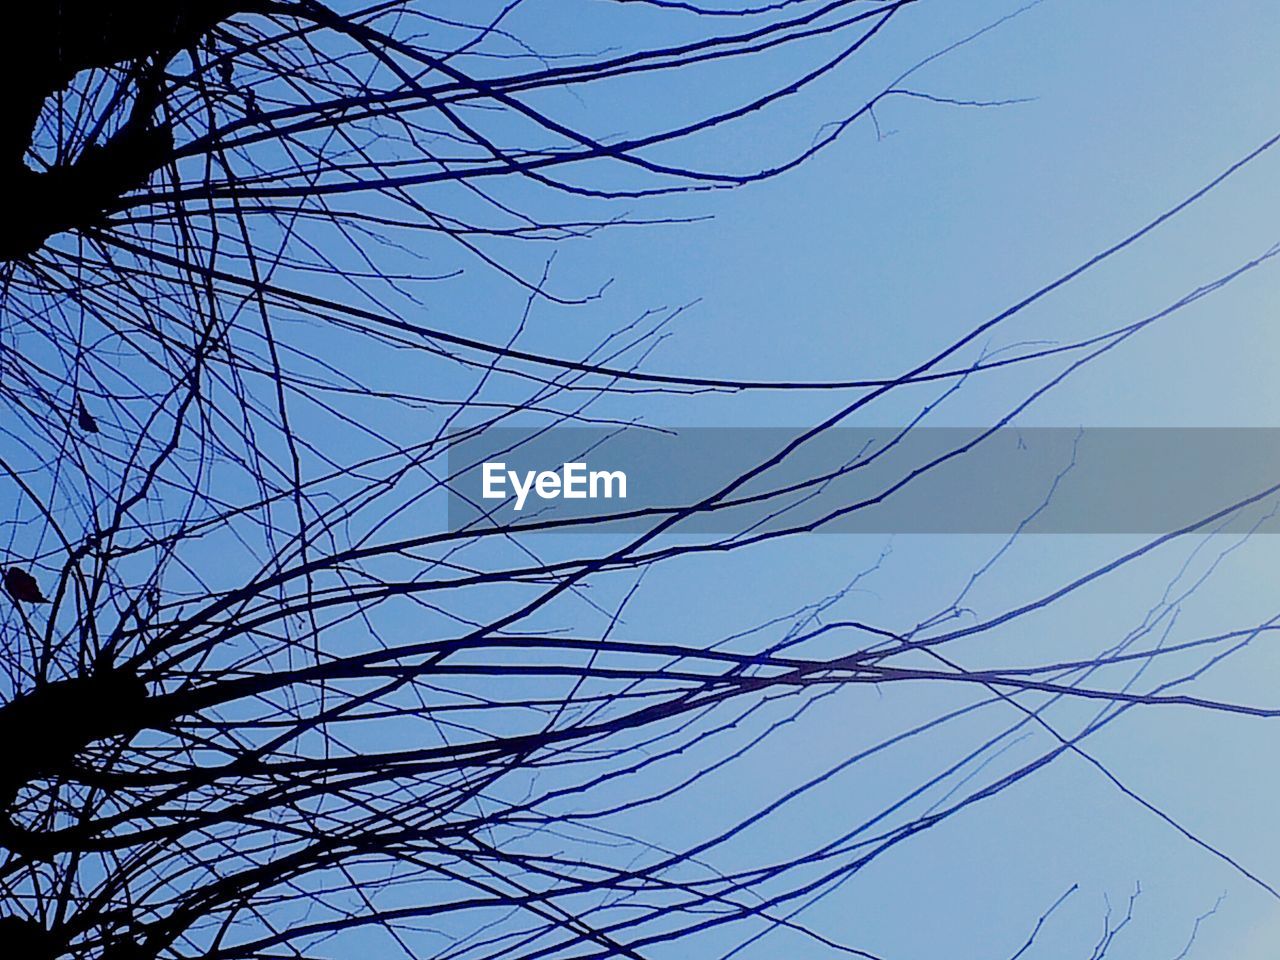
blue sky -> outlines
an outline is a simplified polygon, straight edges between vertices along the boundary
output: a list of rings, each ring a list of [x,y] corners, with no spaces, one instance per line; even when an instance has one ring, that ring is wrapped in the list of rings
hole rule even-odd
[[[706,219],[677,225],[620,228],[558,247],[550,279],[561,295],[605,294],[576,308],[534,306],[522,347],[572,357],[647,310],[689,305],[644,366],[655,371],[753,378],[820,379],[894,375],[1155,217],[1276,132],[1280,7],[1268,2],[1096,2],[1044,0],[911,75],[911,90],[957,101],[1018,101],[983,108],[896,97],[803,168],[750,188],[620,204],[613,213]],[[802,914],[814,927],[893,959],[1012,957],[1044,910],[1077,884],[1028,958],[1087,958],[1102,933],[1108,898],[1117,923],[1139,883],[1134,920],[1106,955],[1176,960],[1198,916],[1228,896],[1200,931],[1193,956],[1263,960],[1280,953],[1280,911],[1275,900],[1120,791],[1085,760],[1069,755],[1022,784],[891,851]],[[1125,537],[1035,537],[1013,543],[973,587],[969,578],[1003,547],[1001,537],[817,537],[655,568],[618,628],[631,636],[708,644],[778,619],[801,624],[827,598],[822,617],[852,616],[904,631],[962,598],[963,622],[979,620],[1051,589],[1136,543]],[[1021,426],[1280,426],[1276,266],[1264,266],[1114,350],[1017,418]],[[1275,544],[1186,540],[1048,612],[955,649],[966,665],[1051,662],[1092,655],[1133,635],[1171,641],[1261,621],[1277,613]],[[1086,745],[1128,788],[1274,884],[1280,884],[1280,835],[1274,828],[1273,723],[1171,708],[1131,711]],[[1002,326],[967,353],[1081,338],[1147,316],[1280,242],[1280,153],[1263,158],[1163,229]],[[679,849],[875,742],[978,697],[939,685],[877,689],[862,685],[818,701],[749,755],[683,795],[675,808],[638,810],[622,827],[654,844]],[[905,12],[866,57],[750,121],[679,146],[679,156],[715,168],[745,169],[784,158],[916,63],[1019,10],[1016,4],[923,2]],[[821,844],[847,830],[1020,716],[1000,703],[858,765],[715,857],[729,870]],[[810,50],[646,85],[593,88],[538,103],[599,135],[642,132],[658,119],[737,101],[790,77],[816,54]],[[659,425],[809,426],[839,407],[832,394],[767,394],[612,401],[600,409]],[[469,271],[460,281],[434,287],[421,315],[449,329],[503,343],[527,296],[457,251],[432,249],[432,269]],[[544,54],[602,50],[618,42],[616,6],[577,4],[572,22],[546,0],[523,4],[506,25]],[[988,424],[1056,369],[1049,365],[979,378],[951,398],[932,423]],[[1197,683],[1197,693],[1273,705],[1280,662],[1265,639]],[[971,765],[969,788],[1048,747],[1045,731],[1027,728],[1005,751]],[[633,7],[626,47],[662,41],[689,26],[682,13]],[[913,388],[868,409],[865,424],[902,423],[939,391]],[[820,956],[783,932],[743,952],[760,958]],[[668,777],[714,762],[725,742],[712,736]],[[533,243],[506,253],[535,277],[551,248]],[[1080,725],[1097,707],[1067,703],[1048,715],[1065,731]],[[595,598],[617,603],[633,582],[620,576],[598,580]],[[510,196],[531,210],[560,201],[516,185]],[[584,603],[573,615],[599,629],[598,615]],[[757,719],[762,724],[799,705],[784,702]]]
[[[1276,131],[1280,8],[1268,2],[1046,2],[915,74],[911,86],[943,98],[1029,101],[979,109],[895,99],[879,111],[880,138],[864,124],[798,172],[742,190],[633,206],[638,213],[713,214],[711,222],[616,231],[560,249],[553,273],[562,290],[590,290],[614,278],[602,301],[536,318],[527,343],[561,352],[648,308],[696,302],[646,365],[653,370],[739,376],[817,378],[893,374],[1150,219]],[[1106,897],[1119,920],[1137,883],[1136,918],[1107,955],[1174,960],[1199,916],[1227,893],[1219,912],[1202,926],[1193,956],[1262,960],[1280,953],[1280,911],[1273,900],[1120,793],[1084,761],[1068,757],[1029,782],[892,853],[804,915],[816,926],[893,957],[1009,957],[1055,897],[1079,883],[1030,957],[1088,957],[1102,931]],[[1280,277],[1265,267],[1109,355],[1019,418],[1023,425],[1212,426],[1277,424],[1280,401],[1275,323]],[[719,637],[833,593],[891,549],[881,568],[841,601],[841,609],[901,627],[930,603],[941,609],[999,543],[996,538],[808,538],[738,556],[656,570],[627,616],[631,630],[672,630],[670,610],[681,609],[680,630]],[[1168,710],[1126,717],[1090,744],[1123,781],[1273,882],[1280,881],[1272,724]],[[1148,314],[1280,241],[1277,157],[1264,160],[1142,244],[1050,298],[992,337],[989,346],[1080,337]],[[947,694],[932,689],[835,696],[723,778],[677,820],[641,818],[634,829],[674,846],[715,825],[728,811],[765,802],[787,783],[945,704]],[[696,155],[715,166],[747,165],[755,153],[783,156],[910,64],[1016,9],[1007,3],[924,4],[906,13],[873,56],[763,119],[697,144]],[[1097,651],[1140,622],[1193,546],[1190,542],[1137,572],[967,655],[980,662]],[[752,850],[759,854],[829,834],[988,728],[983,720],[890,755],[800,807]],[[1017,544],[970,599],[982,614],[1048,587],[1127,546],[1123,538],[1044,537]],[[1238,549],[1184,607],[1172,636],[1273,614],[1276,548],[1259,541]],[[833,408],[832,397],[762,395],[646,407],[650,423],[805,424]],[[939,423],[980,424],[1014,400],[1040,373],[979,382],[946,407]],[[1276,656],[1262,650],[1206,680],[1207,689],[1255,702],[1275,702]],[[518,26],[544,50],[596,47],[589,15],[570,30],[529,4]],[[603,131],[602,103],[619,132],[643,126],[649,105],[622,94],[581,105]],[[672,95],[701,100],[740,94],[741,68]],[[892,423],[925,402],[921,393],[876,408],[869,422]],[[811,955],[780,940],[756,945],[754,957]],[[509,317],[491,303],[473,322],[500,327]],[[636,16],[656,31],[678,18]],[[1230,545],[1213,541],[1200,558]]]
[[[840,380],[898,375],[1166,211],[1280,130],[1280,6],[1273,2],[917,0],[844,67],[740,122],[647,152],[647,159],[741,172],[785,161],[890,85],[901,89],[798,170],[747,187],[598,203],[507,176],[421,188],[431,210],[492,216],[471,185],[536,219],[627,217],[681,222],[620,226],[561,243],[476,240],[513,270],[576,304],[541,301],[437,231],[390,227],[351,250],[331,225],[304,219],[287,252],[373,272],[347,282],[285,262],[274,279],[353,302],[370,287],[367,305],[429,328],[536,352],[578,359],[626,324],[670,319],[642,366],[652,372],[767,380]],[[1280,868],[1274,721],[1172,705],[1133,708],[1034,693],[995,699],[984,686],[937,680],[802,688],[689,721],[700,736],[683,751],[583,794],[554,790],[592,775],[596,742],[572,745],[579,764],[516,770],[464,805],[550,794],[545,815],[616,809],[595,821],[527,832],[523,822],[500,823],[489,838],[523,854],[551,853],[625,866],[652,863],[781,802],[770,816],[669,874],[699,880],[814,855],[812,864],[743,892],[742,899],[778,893],[876,847],[875,835],[955,804],[1106,716],[1108,722],[1036,774],[869,859],[864,869],[773,911],[888,960],[1100,957],[1140,960],[1269,960],[1279,953]],[[1110,650],[1147,649],[1280,620],[1280,537],[1185,537],[1007,624],[998,619],[1143,543],[1137,536],[830,536],[797,537],[592,577],[513,625],[526,640],[539,631],[754,652],[836,620],[922,637],[973,629],[941,649],[967,669],[1070,663]],[[445,522],[441,492],[398,445],[426,444],[429,469],[444,469],[430,440],[456,426],[448,407],[483,378],[483,401],[509,402],[535,388],[518,376],[395,345],[282,308],[277,317],[298,371],[377,386],[377,397],[290,388],[290,427],[313,442],[300,460],[334,539],[383,544],[438,531]],[[1280,427],[1279,256],[1151,326],[1071,376],[1015,418],[1015,427]],[[1280,144],[1165,225],[970,343],[948,365],[1085,338],[1150,316],[1280,244]],[[822,37],[768,55],[521,96],[567,126],[607,141],[707,115],[785,85],[840,48]],[[706,32],[706,21],[662,2],[424,2],[433,15],[475,19],[510,6],[503,27],[548,58],[643,48]],[[549,585],[541,576],[395,597],[325,623],[326,655],[451,637],[500,620]],[[409,712],[358,723],[355,748],[388,749],[472,733],[469,713],[431,710],[468,700],[487,736],[542,727],[548,714],[485,707],[509,697],[561,694],[560,679],[484,673],[439,671]],[[617,393],[600,398],[591,413],[661,427],[812,427],[849,403],[857,392]],[[1062,356],[967,378],[959,389],[929,384],[896,389],[850,418],[850,426],[902,425],[928,407],[928,426],[991,425],[1066,366]],[[442,555],[399,549],[333,575],[397,581],[505,569],[510,563],[601,556],[610,535],[550,534],[476,541]],[[1266,632],[1177,690],[1208,699],[1280,708],[1278,633]],[[658,958],[819,958],[828,952],[787,928],[742,945],[752,921],[652,952]],[[256,545],[232,519],[189,541],[201,592],[243,585]],[[1098,670],[1091,685],[1145,691],[1207,667],[1217,645]],[[491,102],[458,107],[507,147],[546,144]],[[652,178],[600,160],[555,170],[579,185],[652,186]],[[402,884],[368,884],[380,905],[447,896],[431,867]],[[849,624],[796,646],[796,655],[833,659],[875,642]],[[234,458],[209,458],[210,485],[230,503],[260,495]],[[580,655],[486,637],[493,646],[450,653],[456,662],[502,650],[515,666]],[[506,41],[498,33],[462,59],[473,72],[523,70],[537,57],[487,58]],[[390,131],[361,128],[383,159],[414,151]],[[595,893],[565,897],[558,907],[617,918]],[[245,442],[284,463],[283,432],[265,429]],[[460,28],[419,20],[424,45],[456,43]],[[480,909],[440,919],[446,934],[472,935]],[[343,196],[359,214],[384,212],[391,200]],[[612,680],[590,679],[568,696],[617,692]],[[386,945],[383,931],[357,931],[341,945]],[[263,251],[279,240],[266,217],[254,221]],[[192,585],[178,569],[162,585],[175,597]],[[687,780],[663,804],[628,804]],[[343,890],[325,910],[365,909]],[[571,703],[548,723],[568,722],[589,708]],[[778,0],[781,11],[818,6],[816,0]],[[1019,948],[1052,906],[1033,949]],[[662,726],[617,736],[628,747]],[[936,668],[923,651],[901,662]],[[462,149],[442,135],[431,150]]]

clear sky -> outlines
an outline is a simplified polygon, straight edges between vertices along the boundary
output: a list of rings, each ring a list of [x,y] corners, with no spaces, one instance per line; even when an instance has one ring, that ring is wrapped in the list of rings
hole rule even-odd
[[[535,307],[523,346],[567,356],[648,309],[692,303],[645,365],[654,370],[740,377],[818,379],[895,374],[1169,208],[1280,129],[1280,6],[1272,1],[1046,0],[916,72],[905,85],[943,99],[1018,102],[976,108],[900,97],[812,162],[779,179],[737,190],[627,205],[637,215],[712,216],[702,223],[619,229],[559,247],[551,276],[560,294],[590,294],[612,279],[603,298],[573,309]],[[1115,786],[1085,760],[1068,755],[1021,785],[890,852],[802,915],[806,921],[890,959],[1012,957],[1046,908],[1075,884],[1028,958],[1088,958],[1103,934],[1108,900],[1114,928],[1139,884],[1133,920],[1107,949],[1109,958],[1175,960],[1200,916],[1227,897],[1200,929],[1191,957],[1263,960],[1280,955],[1280,903]],[[675,629],[712,641],[829,597],[881,562],[829,610],[903,630],[955,601],[973,572],[1001,547],[999,537],[810,537],[712,561],[687,561],[656,569],[626,613],[625,631],[650,637]],[[1144,333],[1074,377],[1018,419],[1022,426],[1280,426],[1279,266],[1265,266]],[[1087,746],[1131,790],[1271,884],[1280,886],[1275,723],[1169,708],[1130,712]],[[1146,565],[1009,632],[959,649],[967,665],[1047,662],[1096,654],[1153,619],[1149,642],[1253,624],[1280,611],[1275,543],[1181,542]],[[1280,154],[1264,158],[1159,232],[993,333],[980,347],[1076,339],[1146,316],[1280,242]],[[978,695],[925,686],[836,694],[680,802],[680,815],[641,811],[629,827],[654,842],[677,848],[864,746]],[[1013,3],[924,1],[902,15],[876,50],[778,109],[682,149],[711,167],[740,169],[787,156],[911,65],[1019,9]],[[1000,705],[855,768],[725,856],[747,863],[832,838],[1018,716]],[[1132,538],[1059,536],[1018,541],[965,598],[966,617],[980,618],[1045,591],[1133,544]],[[618,89],[546,103],[602,134],[642,131],[658,115],[741,98],[749,81],[765,86],[797,65],[784,57],[676,83],[657,103]],[[807,425],[836,408],[833,396],[761,395],[654,401],[626,408],[654,424]],[[497,340],[510,331],[525,293],[477,270],[428,308],[453,327]],[[512,16],[509,27],[544,53],[605,49],[616,15],[580,4],[572,25],[556,17],[557,4],[529,2]],[[1280,705],[1280,660],[1266,639],[1206,678],[1196,692],[1265,705]],[[949,400],[934,422],[967,425],[988,422],[1046,376],[1047,367],[982,379]],[[1050,745],[1044,730],[1025,729],[969,786]],[[681,13],[636,10],[629,47],[679,28]],[[916,391],[868,412],[868,423],[899,423],[935,394]],[[782,933],[742,954],[762,958],[820,956]],[[1074,705],[1051,715],[1068,730],[1095,710]],[[511,254],[533,271],[550,250],[535,246]],[[1182,601],[1176,596],[1226,551],[1211,578]]]

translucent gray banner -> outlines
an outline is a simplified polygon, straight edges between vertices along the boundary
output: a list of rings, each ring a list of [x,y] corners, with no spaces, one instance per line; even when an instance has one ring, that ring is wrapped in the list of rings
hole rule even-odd
[[[856,533],[1118,533],[1155,535],[1179,531],[1278,532],[1276,488],[1280,487],[1280,428],[834,428],[809,436],[810,428],[691,428],[683,429],[558,427],[540,430],[494,428],[455,446],[450,453],[449,525],[452,530],[504,527],[534,531],[637,533],[668,521],[677,532],[734,537],[786,531]]]

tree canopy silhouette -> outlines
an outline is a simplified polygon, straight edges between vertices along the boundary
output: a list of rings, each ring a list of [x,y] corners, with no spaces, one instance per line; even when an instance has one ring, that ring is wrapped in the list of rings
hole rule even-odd
[[[911,69],[785,152],[738,170],[706,163],[702,137],[757,122],[847,68],[901,24],[914,0],[784,0],[736,10],[664,0],[614,4],[622,27],[635,8],[669,26],[670,42],[582,55],[539,56],[506,27],[519,0],[465,23],[412,0],[337,8],[314,2],[53,2],[12,10],[0,65],[0,186],[10,198],[0,232],[0,365],[8,542],[0,692],[0,936],[24,957],[129,960],[384,956],[541,958],[648,957],[783,929],[837,955],[874,955],[805,925],[794,911],[902,843],[1018,784],[1133,709],[1175,705],[1257,717],[1268,709],[1183,692],[1202,666],[1139,691],[1131,674],[1164,655],[1157,619],[1098,657],[976,671],[961,667],[951,647],[1019,629],[1171,543],[1160,536],[1053,591],[978,622],[958,625],[958,610],[903,612],[910,629],[829,616],[838,596],[744,635],[703,636],[672,615],[661,636],[636,637],[617,627],[645,572],[658,564],[749,549],[814,527],[812,523],[707,540],[667,538],[817,435],[911,384],[948,389],[997,365],[1061,360],[1043,388],[1266,260],[1268,255],[1104,336],[969,363],[960,352],[1040,298],[1150,233],[1197,194],[899,374],[819,381],[666,373],[645,363],[679,310],[645,314],[564,357],[520,344],[524,318],[505,341],[422,307],[459,273],[433,267],[435,251],[459,252],[493,285],[515,285],[533,308],[569,309],[595,296],[557,289],[554,273],[528,269],[527,247],[640,223],[678,224],[663,197],[738,187],[782,175],[837,142],[888,99],[914,96]],[[710,392],[805,391],[829,397],[830,416],[708,500],[653,511],[644,534],[534,541],[530,532],[604,525],[605,519],[441,526],[451,451],[504,423],[592,424],[625,430],[648,401]],[[863,822],[841,823],[812,847],[715,860],[822,789],[840,770],[782,787],[773,805],[718,824],[695,844],[634,848],[630,827],[637,812],[672,807],[832,691],[897,683],[980,689],[979,704],[1014,704],[1021,719]],[[965,779],[992,751],[1029,728],[1051,730],[1055,746],[997,777]],[[670,99],[671,79],[740,70],[733,103]],[[1193,645],[1223,657],[1276,627],[1262,622],[1198,638]],[[1044,717],[1045,705],[1075,698],[1098,708],[1082,729],[1060,734]],[[849,767],[978,707],[948,708],[841,764]],[[621,84],[654,106],[619,124],[607,106]],[[952,794],[921,812],[907,801],[961,776]],[[755,76],[758,59],[781,54],[788,78]]]

